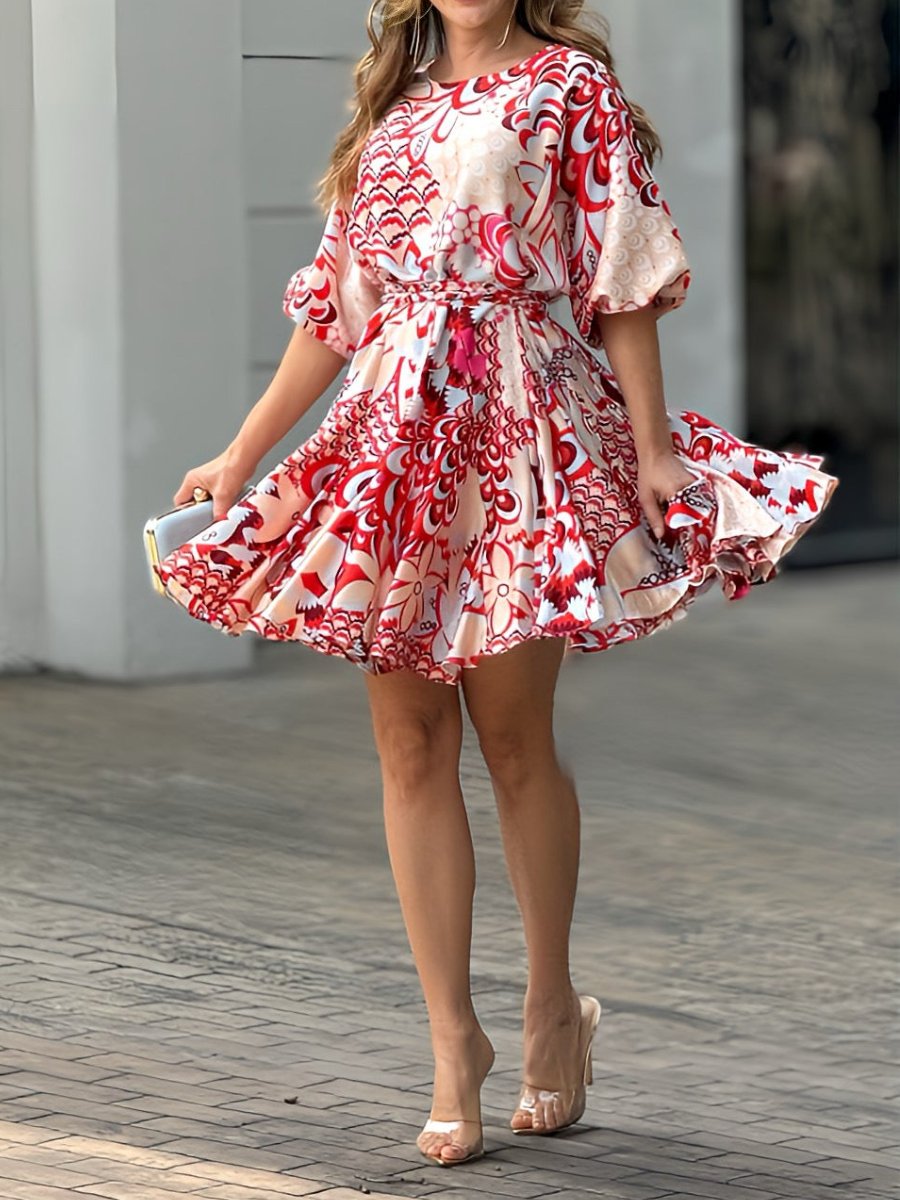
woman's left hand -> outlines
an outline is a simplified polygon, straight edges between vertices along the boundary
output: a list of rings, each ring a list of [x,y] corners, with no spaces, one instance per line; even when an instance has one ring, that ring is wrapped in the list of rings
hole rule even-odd
[[[694,481],[694,476],[673,452],[664,452],[648,458],[639,458],[638,473],[638,496],[644,513],[655,535],[660,539],[666,532],[661,502],[671,499],[674,494]]]

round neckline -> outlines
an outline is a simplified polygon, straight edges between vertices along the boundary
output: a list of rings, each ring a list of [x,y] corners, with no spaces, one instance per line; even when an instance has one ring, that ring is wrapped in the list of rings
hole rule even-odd
[[[451,81],[442,81],[433,79],[428,72],[428,68],[434,60],[431,60],[420,69],[423,80],[435,88],[457,88],[469,83],[498,80],[520,71],[545,52],[552,48],[560,48],[561,43],[549,42],[535,49],[528,56],[505,68],[491,72]]]

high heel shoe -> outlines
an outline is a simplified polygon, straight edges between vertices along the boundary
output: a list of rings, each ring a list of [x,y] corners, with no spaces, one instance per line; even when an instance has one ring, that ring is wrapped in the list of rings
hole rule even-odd
[[[582,1080],[573,1088],[547,1090],[536,1085],[522,1084],[516,1109],[509,1125],[516,1134],[546,1135],[555,1133],[577,1122],[583,1114],[586,1106],[586,1087],[592,1083],[592,1050],[594,1037],[602,1010],[599,1001],[591,996],[580,996],[581,1016],[579,1031],[579,1049],[584,1048]],[[552,1126],[541,1125],[535,1129],[534,1123],[538,1101],[544,1105],[552,1103],[560,1116],[560,1120]],[[516,1113],[529,1113],[532,1123],[517,1126],[512,1123]]]
[[[452,1120],[443,1120],[429,1117],[416,1140],[417,1147],[422,1155],[430,1161],[444,1167],[454,1166],[483,1157],[485,1152],[480,1106],[480,1089],[495,1060],[495,1052],[491,1046],[490,1056],[479,1087],[479,1114],[477,1118],[460,1118]],[[450,1139],[437,1143],[435,1154],[426,1150],[422,1144],[422,1138],[431,1133],[451,1134]],[[477,1136],[470,1142],[465,1142],[453,1135],[466,1126],[475,1126],[478,1131]],[[446,1158],[442,1154],[443,1148],[449,1145],[462,1149],[464,1154]]]

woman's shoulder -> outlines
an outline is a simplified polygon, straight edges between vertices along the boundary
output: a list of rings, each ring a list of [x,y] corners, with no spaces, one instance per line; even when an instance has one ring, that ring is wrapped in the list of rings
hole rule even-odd
[[[560,80],[564,85],[567,93],[587,85],[592,85],[619,87],[618,81],[612,71],[599,59],[585,50],[565,44],[560,44],[551,59],[551,64]]]

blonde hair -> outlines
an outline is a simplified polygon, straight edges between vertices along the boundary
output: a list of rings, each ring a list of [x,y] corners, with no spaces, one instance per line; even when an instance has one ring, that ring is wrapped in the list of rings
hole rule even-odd
[[[411,81],[417,65],[410,55],[422,0],[373,0],[367,15],[366,26],[372,45],[354,67],[355,107],[352,118],[337,137],[326,173],[319,182],[316,200],[325,213],[335,199],[348,206],[354,193],[361,151],[373,127]],[[593,12],[583,14],[585,0],[516,0],[515,21],[528,32],[551,42],[569,45],[594,57],[613,75],[615,70],[609,43],[609,27],[606,19]],[[651,166],[662,148],[659,137],[644,109],[629,99],[628,103],[639,147]],[[427,47],[426,27],[432,28],[438,54],[444,50],[443,24],[432,7],[421,31],[420,44]]]

